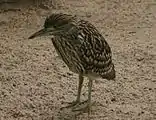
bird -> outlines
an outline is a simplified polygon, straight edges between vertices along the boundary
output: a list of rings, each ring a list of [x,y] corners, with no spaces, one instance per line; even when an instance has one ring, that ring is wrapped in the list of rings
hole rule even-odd
[[[62,59],[69,69],[71,71],[77,74],[78,74],[79,78],[77,96],[76,100],[70,103],[67,107],[73,107],[78,105],[82,103],[80,99],[81,95],[81,90],[83,85],[84,79],[84,77],[87,77],[89,81],[88,82],[88,98],[84,107],[75,109],[76,110],[87,110],[90,114],[92,105],[91,100],[91,95],[93,82],[96,78],[100,78],[110,80],[115,80],[116,74],[115,67],[112,58],[112,52],[110,47],[108,43],[103,36],[95,26],[90,22],[86,20],[79,18],[78,16],[64,13],[52,13],[52,14],[46,17],[44,24],[42,29],[38,31],[31,35],[28,39],[33,39],[37,37],[49,36],[52,38],[51,40],[55,49],[57,53]]]

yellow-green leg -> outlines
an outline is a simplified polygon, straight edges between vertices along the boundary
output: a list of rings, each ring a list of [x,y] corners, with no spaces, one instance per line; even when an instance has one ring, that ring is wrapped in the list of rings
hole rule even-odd
[[[78,89],[76,101],[74,101],[68,104],[70,105],[66,106],[66,108],[75,106],[80,103],[80,99],[82,86],[84,79],[82,75],[83,74],[79,74],[79,80]]]
[[[84,102],[81,103],[86,103],[84,107],[79,108],[77,107],[72,110],[75,111],[87,111],[89,115],[91,111],[91,104],[92,106],[91,100],[91,96],[92,88],[93,80],[91,79],[89,79],[88,86],[88,100]]]
[[[91,111],[91,96],[92,88],[93,80],[91,79],[89,79],[88,88],[88,111],[89,115]]]
[[[80,73],[79,75],[79,81],[78,90],[77,97],[76,101],[80,102],[80,98],[81,94],[82,86],[84,79],[82,75]]]

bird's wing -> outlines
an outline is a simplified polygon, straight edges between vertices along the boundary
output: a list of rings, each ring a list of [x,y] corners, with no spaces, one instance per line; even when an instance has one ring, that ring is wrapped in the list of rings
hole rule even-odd
[[[79,33],[77,38],[81,43],[78,48],[77,52],[79,57],[81,60],[81,64],[83,65],[86,72],[92,72],[97,74],[100,75],[105,78],[109,78],[108,76],[110,76],[110,73],[113,74],[111,78],[115,75],[114,64],[113,66],[112,59],[112,55],[111,50],[108,44],[104,38],[93,25],[86,21],[81,21],[81,23],[79,25]]]

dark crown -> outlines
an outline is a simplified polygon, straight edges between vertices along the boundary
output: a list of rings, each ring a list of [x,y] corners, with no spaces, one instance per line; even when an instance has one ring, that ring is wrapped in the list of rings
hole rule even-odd
[[[76,17],[71,15],[59,13],[53,13],[53,14],[46,18],[44,25],[45,29],[46,28],[52,27],[57,28],[67,24],[73,22],[73,21],[75,18]]]

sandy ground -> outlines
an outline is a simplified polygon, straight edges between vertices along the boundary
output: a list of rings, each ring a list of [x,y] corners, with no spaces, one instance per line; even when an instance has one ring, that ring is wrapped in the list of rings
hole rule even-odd
[[[14,10],[0,10],[0,120],[88,120],[156,120],[156,0],[83,0],[65,0],[60,4],[62,6],[51,9],[44,7],[36,9],[32,7]],[[83,113],[79,115],[68,110],[61,111],[60,108],[68,104],[65,103],[75,100],[76,96],[78,77],[77,75],[69,71],[67,67],[57,55],[55,50],[49,39],[38,38],[31,40],[27,40],[28,36],[42,27],[46,16],[53,12],[63,12],[77,15],[82,18],[91,21],[105,37],[112,48],[113,54],[113,60],[115,64],[117,74],[116,81],[109,81],[101,79],[94,81],[92,100],[96,102],[92,109],[91,115],[88,117],[87,113]],[[83,100],[87,98],[87,78],[85,82],[82,95]]]

